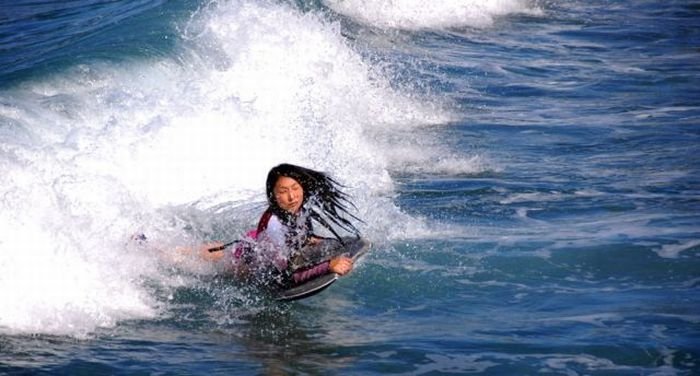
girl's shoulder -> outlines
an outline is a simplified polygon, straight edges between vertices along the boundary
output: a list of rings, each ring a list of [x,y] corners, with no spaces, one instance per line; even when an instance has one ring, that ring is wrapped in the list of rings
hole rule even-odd
[[[280,219],[275,215],[273,214],[268,218],[267,223],[267,230],[269,230],[273,231],[278,230],[284,227],[284,226]]]

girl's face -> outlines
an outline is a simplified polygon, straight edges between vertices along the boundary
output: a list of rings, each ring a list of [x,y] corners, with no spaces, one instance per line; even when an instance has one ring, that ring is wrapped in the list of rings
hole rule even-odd
[[[286,211],[294,214],[298,212],[302,205],[304,197],[304,192],[302,186],[293,178],[283,176],[278,178],[273,189],[275,199],[280,208]]]

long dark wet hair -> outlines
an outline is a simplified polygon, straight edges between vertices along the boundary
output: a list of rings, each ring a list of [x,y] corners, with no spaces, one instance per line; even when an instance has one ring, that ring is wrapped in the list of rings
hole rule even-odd
[[[275,198],[274,187],[279,177],[288,177],[294,179],[302,186],[304,193],[302,208],[308,211],[309,216],[332,233],[341,241],[340,237],[334,229],[334,225],[359,237],[359,231],[350,220],[362,221],[357,217],[349,212],[350,208],[356,209],[355,205],[350,201],[349,196],[340,189],[341,185],[325,173],[286,163],[274,167],[269,171],[266,182],[266,192],[270,211],[284,221],[290,219],[291,214],[280,207]]]

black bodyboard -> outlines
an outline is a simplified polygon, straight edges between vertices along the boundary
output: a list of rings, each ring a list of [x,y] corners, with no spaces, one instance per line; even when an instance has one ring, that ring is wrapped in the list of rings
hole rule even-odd
[[[281,291],[275,299],[279,301],[289,301],[301,299],[312,296],[324,290],[336,281],[340,277],[335,273],[330,273],[318,277],[297,286]],[[338,255],[344,255],[351,258],[353,262],[366,253],[371,247],[371,243],[364,239],[358,238],[346,243],[345,248]]]

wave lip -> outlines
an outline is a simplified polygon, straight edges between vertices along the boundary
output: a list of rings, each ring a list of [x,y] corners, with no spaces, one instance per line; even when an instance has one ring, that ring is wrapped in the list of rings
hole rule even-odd
[[[497,17],[513,14],[540,14],[541,10],[524,0],[446,0],[438,2],[426,0],[388,0],[378,1],[356,0],[325,0],[325,4],[336,12],[343,14],[365,24],[384,29],[402,29],[406,30],[437,29],[460,27],[472,27],[481,28],[491,26]]]
[[[112,327],[125,320],[157,317],[164,296],[150,287],[170,286],[168,274],[150,255],[130,255],[123,244],[131,233],[141,228],[153,239],[164,239],[165,246],[181,243],[185,226],[178,213],[202,211],[201,231],[193,230],[192,241],[210,236],[209,229],[215,228],[214,210],[260,199],[260,184],[270,166],[285,161],[328,171],[350,187],[360,215],[377,234],[411,233],[423,223],[402,212],[385,192],[392,190],[391,165],[413,163],[392,155],[390,149],[427,126],[449,124],[453,112],[438,98],[426,98],[394,87],[378,68],[365,60],[342,35],[339,23],[330,22],[319,13],[301,13],[293,7],[265,2],[244,1],[215,4],[190,18],[175,55],[135,61],[103,62],[76,61],[72,67],[26,81],[0,92],[0,217],[0,300],[11,303],[0,305],[0,333],[42,333],[86,337],[99,328]],[[418,162],[442,157],[441,148],[418,149]],[[458,158],[445,162],[445,170],[471,168],[472,163]],[[374,137],[377,133],[397,136],[380,139]]]

